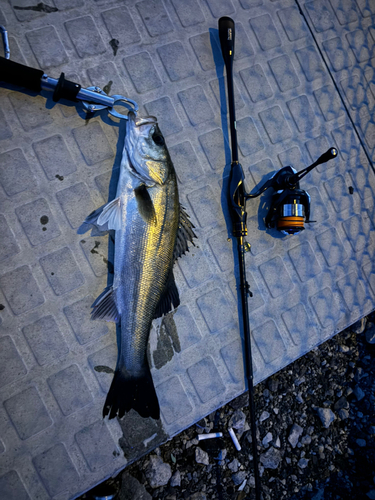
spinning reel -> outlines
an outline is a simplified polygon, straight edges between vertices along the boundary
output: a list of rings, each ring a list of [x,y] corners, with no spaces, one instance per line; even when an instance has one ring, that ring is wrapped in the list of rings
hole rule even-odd
[[[290,166],[284,167],[277,172],[254,194],[246,194],[246,199],[258,197],[269,188],[273,188],[275,192],[272,196],[270,208],[265,219],[265,224],[267,228],[276,228],[284,234],[289,235],[297,234],[305,229],[304,223],[314,222],[310,220],[310,195],[304,190],[300,189],[299,181],[309,172],[315,167],[332,159],[337,156],[337,149],[332,147],[326,152],[318,158],[318,160],[308,167],[298,173]]]

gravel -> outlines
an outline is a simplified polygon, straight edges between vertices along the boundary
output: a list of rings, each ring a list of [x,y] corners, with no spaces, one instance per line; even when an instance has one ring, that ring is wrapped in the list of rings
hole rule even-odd
[[[372,314],[318,347],[255,387],[255,401],[257,424],[257,440],[262,488],[262,500],[334,500],[347,499],[366,500],[375,498],[375,344],[368,342],[375,337],[375,314]],[[202,500],[206,499],[233,500],[251,500],[255,498],[250,422],[247,394],[244,394],[202,420],[127,468],[115,478],[103,483],[100,488],[117,488],[119,500],[157,499],[164,500]],[[197,442],[196,438],[203,428],[205,432],[223,431],[224,438]],[[228,433],[228,427],[233,427],[242,449],[237,452]],[[93,498],[90,492],[82,496],[80,500]]]

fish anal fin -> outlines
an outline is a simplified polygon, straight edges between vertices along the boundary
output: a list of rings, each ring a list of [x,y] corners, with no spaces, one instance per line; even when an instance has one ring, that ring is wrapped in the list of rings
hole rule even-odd
[[[178,307],[180,303],[179,293],[174,279],[173,271],[171,270],[167,284],[156,308],[153,320],[154,319],[158,318],[170,312],[174,309]]]
[[[134,189],[136,199],[139,213],[145,222],[149,224],[156,224],[156,214],[154,206],[151,198],[146,186],[142,183],[140,186]]]
[[[121,201],[119,197],[113,200],[105,205],[97,218],[97,225],[107,227],[107,230],[121,230]]]
[[[115,290],[111,287],[107,287],[97,298],[92,305],[91,320],[104,320],[109,321],[118,322],[120,318],[116,303],[116,295]]]
[[[193,224],[190,220],[189,216],[181,205],[180,206],[179,223],[173,257],[174,261],[183,255],[189,250],[188,245],[189,242],[194,245],[193,239],[197,237],[193,230],[195,226]]]

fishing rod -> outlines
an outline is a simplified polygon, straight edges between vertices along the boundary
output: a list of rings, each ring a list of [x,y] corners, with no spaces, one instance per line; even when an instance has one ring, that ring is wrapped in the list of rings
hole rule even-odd
[[[253,369],[251,347],[251,340],[248,305],[248,295],[252,295],[246,278],[245,253],[247,245],[244,238],[247,234],[246,196],[244,182],[244,174],[238,158],[238,151],[233,82],[233,68],[235,33],[235,23],[230,17],[221,17],[218,22],[220,43],[227,74],[227,84],[231,140],[231,153],[232,157],[229,181],[229,207],[232,224],[232,234],[237,240],[237,245],[240,279],[239,287],[241,296],[242,324],[245,344],[245,360],[246,376],[248,387],[252,442],[256,500],[261,500],[261,490],[256,433],[256,425],[253,382]]]
[[[6,83],[23,87],[34,92],[39,93],[44,90],[53,92],[52,97],[53,101],[57,102],[61,99],[65,99],[74,102],[81,101],[85,109],[90,113],[107,109],[109,114],[120,119],[128,119],[126,114],[119,113],[114,107],[118,105],[122,105],[135,113],[139,110],[136,102],[128,98],[121,95],[108,96],[106,92],[97,86],[82,88],[80,84],[67,80],[63,71],[58,79],[50,77],[41,70],[29,67],[11,60],[7,32],[3,26],[0,26],[0,30],[3,41],[5,57],[0,57],[0,81]]]

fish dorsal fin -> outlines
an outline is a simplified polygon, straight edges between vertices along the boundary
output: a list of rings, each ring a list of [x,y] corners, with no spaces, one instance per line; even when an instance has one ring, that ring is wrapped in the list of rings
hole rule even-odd
[[[197,238],[194,232],[193,228],[195,227],[190,220],[189,216],[181,205],[180,206],[179,223],[173,257],[174,261],[186,253],[186,251],[189,251],[188,246],[188,242],[191,242],[194,246],[193,238]]]
[[[96,319],[109,321],[118,322],[120,318],[120,315],[117,308],[115,297],[116,296],[115,291],[112,286],[106,288],[97,298],[92,305],[93,311],[92,309],[91,318],[92,320],[96,320]]]
[[[97,219],[97,225],[107,227],[108,230],[121,230],[121,201],[119,197],[113,200],[105,205]]]
[[[153,320],[154,319],[158,318],[170,312],[174,309],[178,307],[180,303],[179,293],[174,279],[173,271],[171,269],[169,276],[167,284],[156,308]]]
[[[136,199],[139,213],[145,222],[149,224],[156,224],[156,214],[154,206],[151,198],[146,186],[142,183],[140,186],[134,189]]]

